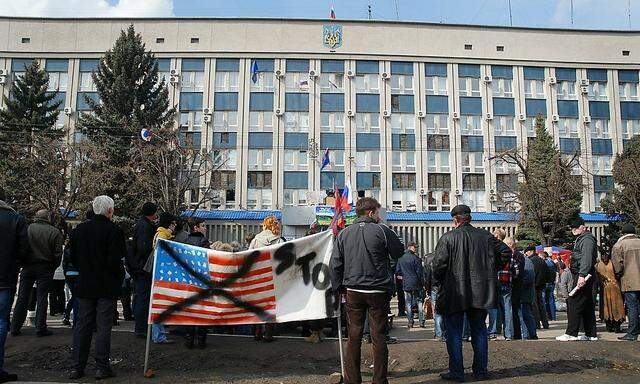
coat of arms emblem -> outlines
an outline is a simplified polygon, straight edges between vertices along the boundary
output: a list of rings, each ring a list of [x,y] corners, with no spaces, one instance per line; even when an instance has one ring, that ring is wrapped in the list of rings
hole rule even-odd
[[[323,45],[330,49],[336,49],[342,46],[342,42],[343,34],[343,30],[341,25],[323,25]]]

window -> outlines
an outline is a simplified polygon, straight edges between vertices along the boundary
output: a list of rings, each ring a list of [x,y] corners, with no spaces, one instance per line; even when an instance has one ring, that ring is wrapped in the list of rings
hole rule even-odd
[[[593,81],[589,83],[588,90],[588,96],[589,100],[607,100],[607,84],[608,83],[604,82]]]
[[[430,173],[428,176],[428,186],[430,190],[449,190],[451,187],[451,178],[450,174],[446,174]]]
[[[183,59],[182,65],[184,66],[181,75],[181,92],[204,92],[204,59]]]
[[[513,93],[512,79],[508,78],[494,78],[492,82],[491,87],[493,91],[493,97],[512,97]]]
[[[228,92],[238,92],[239,66],[239,59],[227,59],[221,58],[216,60],[215,85],[215,91]]]
[[[285,79],[286,92],[309,92],[309,78],[308,71],[303,72],[287,72]]]
[[[518,169],[517,165],[512,163],[506,162],[500,159],[496,159],[494,163],[494,167],[496,174],[510,174],[515,173],[519,170]]]
[[[320,84],[321,92],[334,93],[340,93],[344,92],[344,61],[340,60],[322,60],[321,65]]]
[[[379,93],[380,89],[379,82],[380,84],[380,78],[378,74],[358,74],[355,79],[356,81],[356,92],[361,93]]]
[[[179,137],[180,146],[185,147],[200,149],[201,147],[201,132],[195,132],[181,131]]]
[[[391,62],[391,82],[390,80],[392,94],[413,94],[413,63],[409,62]]]
[[[591,138],[606,139],[610,138],[609,127],[609,119],[592,119],[591,123],[589,124],[591,132]]]
[[[251,62],[250,72],[251,82],[251,92],[273,92],[275,75],[274,70],[274,59],[252,59]]]
[[[618,70],[619,86],[619,92],[620,100],[625,101],[633,101],[638,100],[638,94],[639,72],[636,70]]]
[[[504,46],[496,46],[496,51],[499,52],[503,52],[504,50]]]
[[[450,139],[448,135],[433,135],[431,134],[427,136],[427,150],[450,150]]]
[[[482,191],[485,190],[485,180],[483,174],[466,174],[462,176],[463,186],[463,190],[467,191],[480,190]]]
[[[394,170],[415,170],[415,151],[411,151],[393,150],[392,153],[392,165]]]
[[[576,81],[568,81],[558,81],[556,85],[557,92],[557,96],[559,100],[574,100],[577,98],[576,93]]]
[[[462,135],[482,135],[482,126],[481,122],[482,122],[481,116],[461,116],[460,120],[460,129]]]
[[[630,55],[630,51],[628,50],[623,50],[622,52],[622,56],[628,56]]]
[[[426,78],[426,95],[447,95],[447,64],[430,64],[425,64]]]
[[[24,44],[29,44],[31,41],[32,40],[28,37],[22,37],[21,39],[21,43]]]
[[[308,189],[308,172],[284,172],[284,187],[287,189]]]
[[[544,98],[544,80],[534,79],[524,80],[525,90],[525,97],[530,98]]]
[[[95,59],[82,59],[80,62],[80,92],[95,92],[96,88],[92,77],[92,73],[97,69],[99,64],[99,60]]]
[[[306,149],[285,149],[284,154],[284,160],[285,170],[306,169],[308,166],[308,154]]]
[[[622,128],[623,138],[627,140],[631,139],[634,135],[640,135],[640,119],[622,119]]]
[[[472,211],[477,212],[483,212],[486,210],[485,199],[486,194],[485,191],[463,191],[462,197],[460,203],[469,206]]]
[[[234,202],[235,200],[236,171],[220,171],[212,173],[212,182],[213,186],[217,189],[224,190],[229,190],[233,192],[231,194],[227,193],[226,196],[226,202]]]
[[[376,133],[380,132],[380,117],[379,113],[356,113],[355,119],[356,123],[356,133]]]
[[[270,111],[250,111],[249,116],[249,132],[273,132],[273,127],[274,113]]]
[[[427,133],[432,134],[448,134],[448,125],[449,119],[447,114],[427,114],[423,120]]]
[[[215,111],[213,115],[213,123],[214,131],[237,132],[238,128],[238,115],[236,111]]]
[[[447,190],[429,190],[427,196],[427,209],[430,211],[450,211],[450,194],[449,187],[447,187]]]
[[[233,149],[221,149],[219,150],[215,150],[213,154],[214,165],[223,169],[234,169],[237,165],[237,150]]]
[[[462,152],[462,172],[484,172],[483,161],[483,152]]]
[[[612,169],[612,156],[602,155],[597,155],[593,154],[592,159],[593,173],[599,175],[611,175]]]
[[[273,153],[271,149],[250,149],[248,152],[248,164],[250,169],[270,169],[273,160],[272,157]]]
[[[578,130],[578,120],[569,118],[560,118],[557,123],[558,131],[560,137],[575,138],[579,137]]]
[[[156,43],[159,44],[163,44],[165,42],[165,38],[161,37],[157,37],[156,39]]]
[[[321,132],[344,132],[344,112],[337,112],[331,113],[325,112],[321,112],[320,116],[321,118]]]
[[[400,189],[400,190],[404,189],[415,190],[416,186],[416,175],[413,173],[393,173],[392,178],[392,188],[395,189]]]
[[[494,130],[495,135],[502,135],[509,136],[511,135],[516,136],[515,129],[515,121],[514,117],[510,116],[495,116],[492,122]]]
[[[379,172],[358,172],[356,178],[356,188],[359,190],[379,190],[381,187],[381,180]]]
[[[356,153],[356,167],[359,169],[365,169],[369,168],[374,169],[379,169],[381,164],[381,150],[358,150]]]
[[[450,172],[450,154],[449,150],[427,150],[427,168],[428,172]]]
[[[591,147],[592,155],[596,156],[599,155],[613,155],[612,145],[612,141],[609,139],[591,139]]]
[[[199,42],[199,38],[197,37],[191,37],[190,39],[190,43],[193,44],[198,44]]]
[[[402,133],[413,134],[415,127],[415,117],[413,114],[401,113],[395,113],[391,115],[391,129],[392,133]]]
[[[517,145],[517,140],[515,136],[495,136],[495,149],[497,153],[516,149]]]
[[[472,45],[470,44],[465,44],[464,47],[465,50],[472,50]]]
[[[49,77],[49,81],[47,91],[53,91],[66,92],[68,87],[68,60],[47,59],[45,69],[48,73]]]
[[[285,112],[285,116],[284,114],[286,124],[285,128],[285,132],[309,132],[309,112]]]

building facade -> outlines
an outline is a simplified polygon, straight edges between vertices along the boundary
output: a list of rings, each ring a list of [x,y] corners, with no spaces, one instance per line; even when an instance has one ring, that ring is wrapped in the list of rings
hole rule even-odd
[[[598,212],[601,200],[613,186],[611,171],[614,155],[622,151],[625,141],[640,133],[640,103],[638,96],[640,61],[639,32],[557,30],[391,22],[258,19],[50,19],[0,18],[0,85],[7,96],[12,80],[23,72],[25,63],[37,58],[50,74],[50,90],[58,90],[64,110],[58,121],[74,132],[79,114],[89,112],[85,97],[98,98],[91,76],[103,52],[110,48],[122,29],[133,23],[148,47],[157,55],[159,69],[169,88],[171,101],[179,111],[176,124],[186,144],[216,150],[222,160],[216,176],[222,188],[214,193],[210,208],[233,209],[281,209],[288,206],[315,204],[325,196],[324,190],[349,183],[360,196],[374,196],[391,211],[445,211],[463,202],[479,213],[510,210],[509,200],[517,182],[516,169],[493,159],[496,153],[515,147],[524,154],[534,134],[534,117],[543,116],[547,127],[564,155],[579,154],[579,164],[574,170],[589,187],[583,194],[582,212]],[[322,172],[319,165],[327,148],[331,162]],[[195,188],[187,198],[196,200],[200,191]]]

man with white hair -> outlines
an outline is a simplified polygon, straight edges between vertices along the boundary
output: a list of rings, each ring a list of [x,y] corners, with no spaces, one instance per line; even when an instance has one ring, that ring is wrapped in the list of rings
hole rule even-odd
[[[96,330],[95,360],[97,368],[95,379],[103,379],[115,376],[109,365],[111,329],[113,324],[117,300],[120,296],[121,286],[124,275],[122,260],[126,252],[124,232],[110,220],[114,211],[114,200],[107,196],[98,196],[93,201],[94,218],[78,225],[71,234],[70,245],[70,260],[77,267],[79,274],[77,282],[77,294],[79,311],[77,323],[75,324],[73,342],[73,369],[69,379],[79,379],[83,377],[88,358],[94,326]]]

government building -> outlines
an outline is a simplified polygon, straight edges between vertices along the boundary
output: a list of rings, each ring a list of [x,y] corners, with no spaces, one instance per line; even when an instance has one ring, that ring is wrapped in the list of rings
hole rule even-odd
[[[84,96],[98,98],[91,76],[102,54],[112,46],[120,31],[132,23],[158,59],[159,68],[168,85],[172,104],[179,110],[176,126],[186,144],[218,151],[220,161],[219,186],[207,208],[234,210],[281,210],[286,207],[312,205],[322,201],[327,189],[347,184],[361,196],[375,196],[391,212],[445,212],[458,203],[466,203],[476,212],[504,212],[513,210],[513,194],[518,178],[516,169],[495,159],[495,154],[515,147],[524,154],[535,135],[534,120],[540,114],[563,154],[570,156],[579,152],[579,163],[574,170],[589,188],[583,193],[582,212],[599,212],[601,200],[613,186],[612,162],[629,138],[640,133],[640,104],[638,97],[640,58],[640,35],[636,32],[569,30],[371,21],[266,19],[60,19],[0,18],[0,87],[7,96],[12,80],[23,72],[25,64],[37,58],[50,74],[50,90],[59,90],[63,109],[58,122],[74,131],[79,115],[89,110]],[[321,162],[328,149],[330,163],[321,172]],[[196,187],[187,198],[197,200],[200,192]]]

